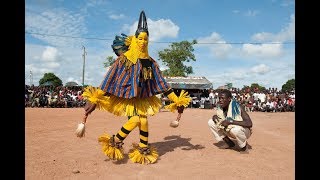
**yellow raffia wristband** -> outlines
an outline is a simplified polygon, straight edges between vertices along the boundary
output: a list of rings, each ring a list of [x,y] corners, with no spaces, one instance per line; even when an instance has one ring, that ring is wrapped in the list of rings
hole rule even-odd
[[[106,109],[107,106],[109,102],[109,96],[105,96],[105,92],[102,90],[98,88],[90,86],[89,86],[85,88],[83,94],[82,93],[83,98],[89,101],[93,104],[96,104],[99,109]]]
[[[169,100],[170,100],[173,102],[166,106],[165,105],[165,109],[169,109],[171,112],[175,112],[176,109],[177,111],[177,107],[182,106],[187,107],[191,101],[191,99],[188,94],[189,93],[184,90],[182,90],[178,98],[174,92],[172,92],[167,96]]]

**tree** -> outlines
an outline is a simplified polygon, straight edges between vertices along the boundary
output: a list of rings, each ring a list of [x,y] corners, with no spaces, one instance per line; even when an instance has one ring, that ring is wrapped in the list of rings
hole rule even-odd
[[[245,84],[241,90],[243,92],[250,92],[250,87],[246,85]]]
[[[104,62],[104,66],[105,68],[111,66],[113,63],[114,65],[115,59],[113,56],[109,56],[107,57],[106,58],[106,62]]]
[[[43,78],[40,79],[39,82],[40,87],[41,85],[45,85],[47,83],[49,85],[51,85],[55,87],[58,86],[62,86],[62,82],[60,78],[58,77],[53,73],[45,73],[43,77]]]
[[[226,85],[228,89],[232,89],[233,87],[232,88],[233,84],[231,83],[226,83],[225,87]]]
[[[282,91],[285,92],[293,91],[295,88],[295,79],[290,79],[292,80],[288,80],[283,86],[282,84]]]
[[[253,92],[255,89],[261,90],[259,91],[264,91],[266,88],[262,86],[261,86],[257,83],[252,83],[250,87],[250,88]]]
[[[196,61],[195,56],[192,52],[194,51],[193,45],[198,43],[197,42],[196,40],[191,41],[193,42],[184,41],[172,43],[169,47],[171,48],[169,49],[164,49],[163,51],[159,51],[158,53],[160,61],[161,59],[163,63],[163,64],[169,68],[169,69],[164,70],[163,73],[166,76],[180,76],[185,77],[189,74],[193,74],[193,70],[192,66],[187,66],[182,63],[185,62],[190,62],[190,60]]]

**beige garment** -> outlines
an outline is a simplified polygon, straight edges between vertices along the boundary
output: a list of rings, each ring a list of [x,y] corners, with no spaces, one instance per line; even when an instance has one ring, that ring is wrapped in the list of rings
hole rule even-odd
[[[252,134],[250,129],[248,128],[243,128],[245,127],[235,125],[233,128],[231,128],[229,132],[225,131],[225,130],[220,128],[218,124],[214,123],[215,122],[211,119],[209,119],[208,124],[210,129],[213,134],[215,139],[218,141],[222,141],[225,136],[227,136],[236,139],[236,141],[239,147],[242,148],[246,145],[247,141],[247,140],[251,135]]]
[[[209,127],[217,141],[220,141],[226,136],[236,139],[237,143],[240,148],[242,148],[246,145],[247,139],[251,136],[252,132],[251,129],[236,125],[231,124],[226,127],[222,126],[221,123],[224,120],[230,118],[235,121],[243,121],[242,117],[241,116],[241,111],[240,106],[237,105],[239,104],[233,104],[237,106],[233,108],[238,108],[238,110],[239,114],[232,115],[232,103],[235,100],[232,100],[229,105],[227,115],[225,116],[222,109],[220,108],[217,109],[218,122],[216,123],[211,119],[209,119],[208,123]]]

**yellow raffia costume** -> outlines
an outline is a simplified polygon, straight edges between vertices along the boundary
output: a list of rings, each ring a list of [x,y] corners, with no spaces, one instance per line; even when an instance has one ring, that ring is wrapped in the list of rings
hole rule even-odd
[[[165,107],[173,113],[180,106],[187,107],[191,100],[186,91],[182,90],[180,96],[176,96],[172,89],[166,82],[161,72],[157,63],[148,55],[148,41],[149,35],[145,13],[142,11],[139,19],[138,28],[134,36],[129,36],[122,34],[122,37],[116,36],[112,46],[114,51],[118,57],[110,68],[106,74],[104,79],[101,83],[99,88],[89,86],[84,89],[83,97],[91,103],[96,105],[96,108],[110,112],[118,116],[128,116],[128,120],[121,128],[116,135],[103,134],[98,139],[102,146],[102,150],[111,160],[120,160],[124,158],[123,141],[134,128],[139,127],[140,135],[140,144],[134,144],[128,155],[132,162],[136,163],[145,164],[155,163],[159,155],[155,147],[151,146],[148,142],[148,123],[147,116],[158,113],[162,105],[161,100],[155,95],[163,93],[173,102]]]

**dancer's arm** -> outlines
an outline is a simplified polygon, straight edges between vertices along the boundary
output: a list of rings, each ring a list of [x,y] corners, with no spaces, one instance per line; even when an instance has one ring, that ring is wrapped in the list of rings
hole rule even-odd
[[[96,104],[94,104],[89,101],[87,101],[85,107],[84,106],[85,111],[85,115],[86,117],[94,111],[96,107]]]
[[[184,110],[184,106],[178,106],[177,108],[178,112],[177,121],[180,121],[181,117],[181,113],[182,114]]]

